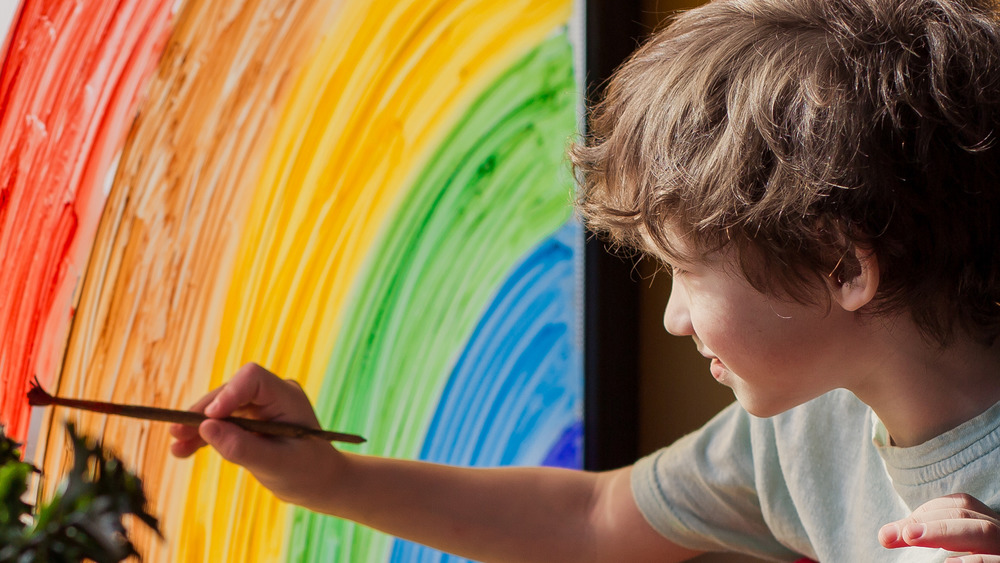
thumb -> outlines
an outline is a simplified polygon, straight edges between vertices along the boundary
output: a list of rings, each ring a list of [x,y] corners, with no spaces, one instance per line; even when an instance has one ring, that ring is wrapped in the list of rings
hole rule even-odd
[[[203,440],[217,451],[226,460],[250,469],[254,468],[262,459],[268,459],[269,451],[273,446],[268,441],[234,424],[216,419],[208,419],[199,424],[199,433]]]

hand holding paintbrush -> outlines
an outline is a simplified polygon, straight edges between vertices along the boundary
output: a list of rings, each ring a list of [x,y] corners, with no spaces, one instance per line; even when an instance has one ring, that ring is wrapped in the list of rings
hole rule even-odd
[[[251,416],[256,419],[279,421],[309,428],[319,428],[320,424],[310,400],[301,386],[295,380],[283,379],[255,363],[248,363],[238,369],[228,381],[208,393],[189,407],[191,411],[204,413],[209,417],[196,428],[175,423],[169,430],[174,440],[169,449],[175,457],[189,457],[205,446],[212,448],[226,460],[244,467],[266,488],[273,492],[279,499],[315,510],[329,512],[330,507],[323,508],[333,490],[356,479],[347,468],[351,454],[340,451],[330,443],[319,440],[274,440],[226,421],[233,415]]]
[[[80,409],[107,414],[149,420],[167,422],[196,427],[209,417],[199,412],[167,409],[162,408],[63,398],[51,395],[43,389],[35,377],[27,394],[28,403],[33,406],[48,406],[52,405]],[[325,440],[358,444],[365,442],[364,438],[356,435],[322,430],[291,423],[271,420],[261,420],[230,416],[219,419],[234,424],[246,430],[267,435],[285,437],[297,437],[316,436]]]

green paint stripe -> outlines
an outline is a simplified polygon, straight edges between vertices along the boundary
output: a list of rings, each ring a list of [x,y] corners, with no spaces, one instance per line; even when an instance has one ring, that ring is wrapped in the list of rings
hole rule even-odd
[[[545,41],[498,79],[468,111],[405,196],[358,280],[315,408],[326,426],[362,432],[370,439],[363,452],[403,458],[417,458],[440,394],[453,365],[479,317],[508,272],[531,249],[569,219],[572,184],[564,148],[576,131],[576,101],[572,49],[565,32]],[[388,554],[389,538],[348,522],[300,511],[293,516],[290,561],[384,561]]]

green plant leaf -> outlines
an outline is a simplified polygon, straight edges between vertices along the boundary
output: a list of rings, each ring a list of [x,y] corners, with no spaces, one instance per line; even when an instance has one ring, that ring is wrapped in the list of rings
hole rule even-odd
[[[158,520],[146,511],[147,500],[139,477],[127,470],[120,459],[103,449],[102,445],[77,434],[74,425],[66,426],[73,446],[74,463],[55,495],[31,515],[31,507],[21,500],[27,488],[27,477],[37,469],[21,461],[17,444],[7,440],[0,429],[0,503],[0,563],[15,563],[41,561],[56,563],[78,563],[86,558],[101,563],[116,563],[136,553],[121,520],[125,514],[132,514],[159,534]]]

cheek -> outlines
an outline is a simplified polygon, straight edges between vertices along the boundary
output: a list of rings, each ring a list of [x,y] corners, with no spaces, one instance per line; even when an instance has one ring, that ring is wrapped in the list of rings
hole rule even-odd
[[[695,327],[701,340],[724,364],[737,374],[748,373],[761,369],[770,370],[805,368],[816,351],[824,330],[821,322],[800,309],[791,315],[783,315],[766,306],[753,308],[730,307],[716,309],[714,313],[697,319],[702,327]]]
[[[744,356],[758,344],[763,334],[754,319],[743,316],[741,311],[726,307],[724,303],[713,306],[700,307],[698,316],[692,316],[692,326],[696,335],[710,353],[718,357],[726,364],[726,357],[735,360],[739,356]]]

